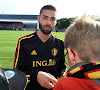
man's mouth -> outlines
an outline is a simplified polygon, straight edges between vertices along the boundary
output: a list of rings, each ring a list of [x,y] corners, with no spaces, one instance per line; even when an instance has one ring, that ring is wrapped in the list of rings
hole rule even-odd
[[[44,26],[44,29],[46,30],[50,30],[53,29],[49,26]]]

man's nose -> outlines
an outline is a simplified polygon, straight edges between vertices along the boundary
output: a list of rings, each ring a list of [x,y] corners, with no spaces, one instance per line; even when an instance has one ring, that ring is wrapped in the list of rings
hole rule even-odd
[[[47,24],[50,25],[51,24],[51,20],[47,20]]]

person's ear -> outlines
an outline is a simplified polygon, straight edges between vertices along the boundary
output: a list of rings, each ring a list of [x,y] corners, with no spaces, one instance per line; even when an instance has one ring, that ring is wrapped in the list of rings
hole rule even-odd
[[[40,16],[37,16],[38,24],[40,21]]]
[[[75,60],[75,53],[74,52],[71,48],[67,48],[68,56],[72,63],[73,62],[74,64]]]
[[[57,24],[57,18],[56,20],[56,24],[55,25]]]

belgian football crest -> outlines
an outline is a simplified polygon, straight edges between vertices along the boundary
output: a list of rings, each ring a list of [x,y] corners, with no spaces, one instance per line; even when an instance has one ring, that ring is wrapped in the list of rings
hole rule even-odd
[[[36,51],[34,49],[31,53],[31,55],[37,55]]]
[[[55,56],[57,55],[58,51],[56,48],[53,48],[52,51],[52,55]]]

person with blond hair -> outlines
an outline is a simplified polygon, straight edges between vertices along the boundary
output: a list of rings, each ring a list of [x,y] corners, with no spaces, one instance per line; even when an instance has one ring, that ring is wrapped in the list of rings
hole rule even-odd
[[[64,44],[67,51],[68,62],[70,69],[66,72],[65,77],[59,79],[54,88],[52,89],[55,90],[100,90],[100,23],[92,19],[85,15],[82,16],[77,18],[67,29],[65,33],[65,37]]]

